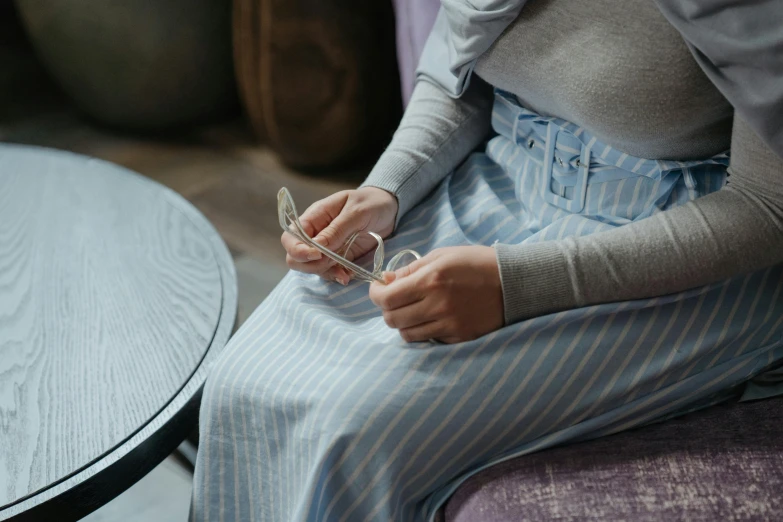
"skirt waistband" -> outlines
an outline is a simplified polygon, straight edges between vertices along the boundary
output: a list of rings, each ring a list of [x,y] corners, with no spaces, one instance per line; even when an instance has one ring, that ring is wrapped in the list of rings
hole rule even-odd
[[[703,160],[687,161],[673,161],[638,158],[622,152],[602,142],[585,128],[559,118],[539,115],[521,106],[514,95],[496,88],[492,119],[493,129],[519,149],[515,156],[524,151],[524,156],[540,165],[543,178],[540,184],[544,200],[550,204],[572,213],[580,213],[585,207],[589,185],[632,178],[645,177],[660,183],[659,189],[666,193],[681,176],[696,198],[696,181],[693,175],[718,168],[723,169],[728,165],[728,154],[723,154]]]
[[[554,179],[576,171],[584,164],[582,157],[589,154],[588,168],[595,181],[608,181],[638,175],[659,179],[669,171],[687,169],[705,165],[728,165],[729,155],[724,153],[705,159],[682,161],[648,159],[631,156],[604,143],[586,129],[575,124],[559,118],[543,116],[521,106],[513,94],[496,88],[492,119],[493,129],[519,146],[528,148],[530,157],[542,162],[552,160]]]

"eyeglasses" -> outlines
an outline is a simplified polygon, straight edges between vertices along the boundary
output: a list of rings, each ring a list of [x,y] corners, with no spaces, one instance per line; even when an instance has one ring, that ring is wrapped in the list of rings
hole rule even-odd
[[[277,197],[278,205],[278,216],[280,224],[284,231],[290,233],[305,244],[314,248],[353,274],[356,279],[370,283],[374,281],[384,283],[382,276],[385,253],[383,240],[380,235],[373,232],[355,232],[348,239],[343,247],[336,253],[331,251],[314,241],[304,230],[300,222],[294,202],[289,191],[284,187],[279,190]],[[345,258],[356,240],[363,233],[370,235],[378,242],[373,259],[373,268],[371,272],[353,263]],[[392,257],[386,266],[386,271],[393,271],[408,263],[402,264],[403,259],[408,258],[408,262],[421,258],[420,254],[412,250],[403,250]]]

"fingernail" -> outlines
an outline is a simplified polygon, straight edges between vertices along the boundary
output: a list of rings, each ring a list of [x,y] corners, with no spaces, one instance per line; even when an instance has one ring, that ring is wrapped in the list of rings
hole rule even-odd
[[[348,286],[347,285],[349,281],[347,277],[343,276],[339,278],[338,277],[339,282],[344,286]]]
[[[322,258],[322,254],[320,252],[316,251],[309,251],[307,255],[308,260],[312,261],[321,259]]]
[[[393,282],[396,278],[396,273],[394,272],[386,272],[382,275],[384,275],[384,279],[386,283],[388,283]]]

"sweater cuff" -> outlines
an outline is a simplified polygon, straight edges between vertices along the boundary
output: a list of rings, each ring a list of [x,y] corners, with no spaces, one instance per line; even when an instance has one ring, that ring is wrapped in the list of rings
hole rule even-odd
[[[395,221],[395,230],[399,223],[400,219],[426,195],[421,193],[422,184],[409,182],[422,167],[406,157],[387,152],[381,156],[368,176],[359,187],[375,187],[388,191],[398,199],[398,209]]]
[[[567,260],[556,241],[545,242],[523,245],[512,245],[498,244],[494,245],[499,268],[503,295],[505,324],[511,324],[525,319],[579,306],[569,272]]]

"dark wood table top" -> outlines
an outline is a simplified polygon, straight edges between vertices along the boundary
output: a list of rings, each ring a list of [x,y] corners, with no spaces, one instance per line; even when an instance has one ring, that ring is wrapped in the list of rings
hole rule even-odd
[[[116,165],[82,156],[42,148],[0,145],[0,520],[67,520],[80,518],[118,495],[158,464],[195,428],[200,393],[208,367],[230,337],[236,313],[236,278],[230,254],[216,231],[197,210],[171,190]]]

